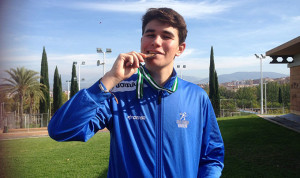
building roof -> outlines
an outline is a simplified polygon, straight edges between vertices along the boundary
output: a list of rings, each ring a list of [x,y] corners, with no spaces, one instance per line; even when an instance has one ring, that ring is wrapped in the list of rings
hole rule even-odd
[[[300,36],[297,37],[287,42],[266,52],[266,56],[293,56],[297,54],[300,54]]]

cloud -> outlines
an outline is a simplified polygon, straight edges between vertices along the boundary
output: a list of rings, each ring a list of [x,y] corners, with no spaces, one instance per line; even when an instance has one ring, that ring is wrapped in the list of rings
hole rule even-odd
[[[217,70],[220,69],[237,69],[253,67],[254,69],[258,68],[259,63],[254,57],[250,56],[229,57],[216,56],[215,57],[215,66]],[[198,58],[192,57],[194,58],[184,58],[181,60],[175,61],[175,65],[179,64],[182,65],[186,65],[189,70],[204,70],[208,69],[210,64],[210,60],[209,57],[205,58]]]
[[[216,14],[227,11],[235,5],[232,3],[228,3],[217,1],[214,2],[208,1],[197,2],[193,1],[184,1],[168,0],[162,1],[153,0],[149,1],[143,0],[142,1],[126,2],[103,2],[99,3],[93,2],[82,2],[76,3],[67,6],[78,9],[83,9],[99,11],[123,12],[132,13],[144,13],[148,8],[153,7],[155,8],[160,7],[168,7],[173,9],[177,11],[186,18],[194,18],[198,19],[206,17],[211,15]]]
[[[190,58],[192,56],[197,56],[207,53],[203,51],[198,50],[200,49],[192,48],[186,48],[182,54],[182,55],[179,56],[178,59],[179,60],[186,58]]]
[[[236,57],[215,57],[215,64],[216,68],[223,69],[237,68],[250,67],[256,66],[260,63],[259,62],[258,60],[255,60],[255,58],[251,56],[240,56]]]

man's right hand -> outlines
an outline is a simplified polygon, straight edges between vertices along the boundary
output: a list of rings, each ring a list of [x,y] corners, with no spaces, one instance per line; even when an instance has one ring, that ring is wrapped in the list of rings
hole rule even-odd
[[[138,53],[133,51],[134,52],[124,53],[120,54],[116,60],[111,70],[106,73],[101,80],[101,81],[108,90],[110,90],[119,83],[124,80],[130,77],[136,72],[139,67],[141,62],[144,62],[144,58],[148,57],[147,56],[147,55],[142,53]]]

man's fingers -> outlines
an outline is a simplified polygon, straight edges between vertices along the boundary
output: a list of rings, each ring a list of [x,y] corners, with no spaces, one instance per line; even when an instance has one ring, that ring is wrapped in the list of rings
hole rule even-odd
[[[133,57],[134,58],[132,55],[128,55],[125,57],[125,61],[124,62],[126,67],[131,67],[133,65],[134,61]]]
[[[125,66],[128,67],[138,68],[141,65],[138,65],[142,62],[144,62],[144,55],[133,51],[133,52],[128,53],[128,57],[127,55],[124,62],[125,62]]]
[[[140,53],[133,52],[135,53],[133,53],[134,57],[134,59],[133,57],[134,61],[133,66],[137,68],[139,67],[141,62],[145,62],[144,61],[142,54],[141,56]]]

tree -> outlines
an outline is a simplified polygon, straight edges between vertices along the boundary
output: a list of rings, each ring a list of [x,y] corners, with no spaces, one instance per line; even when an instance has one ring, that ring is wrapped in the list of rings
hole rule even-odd
[[[30,90],[30,88],[33,88],[39,82],[37,82],[40,77],[36,75],[39,73],[32,70],[29,70],[23,67],[20,68],[7,70],[5,72],[9,74],[10,78],[3,78],[3,79],[6,83],[1,86],[1,92],[3,91],[8,93],[10,97],[16,95],[18,98],[20,105],[20,127],[24,129],[23,112],[23,108],[25,96],[27,95]]]
[[[252,108],[255,104],[256,106],[256,101],[257,97],[256,95],[257,91],[257,87],[242,87],[244,88],[239,88],[236,93],[236,98],[238,101],[238,107],[243,108]]]
[[[41,70],[40,75],[41,75],[40,79],[40,83],[46,86],[46,89],[44,90],[43,91],[45,99],[46,100],[40,100],[40,113],[48,113],[50,105],[50,93],[49,89],[50,89],[49,85],[48,68],[47,55],[45,49],[45,47],[43,47],[43,50],[41,64]],[[42,125],[47,125],[47,119],[44,119]]]
[[[282,98],[282,92],[281,88],[279,88],[278,97],[278,101],[281,105],[283,103]]]
[[[235,98],[235,94],[237,94],[233,91],[226,89],[226,87],[222,86],[219,87],[220,98],[225,99],[233,99]]]
[[[282,92],[283,102],[285,106],[288,106],[290,102],[290,85],[288,82],[287,84],[283,84],[282,87]]]
[[[267,85],[267,97],[268,101],[272,103],[273,106],[273,103],[277,103],[278,101],[279,86],[277,82],[268,82]]]
[[[61,107],[62,103],[62,95],[61,80],[59,75],[57,66],[56,66],[54,74],[53,92],[53,113],[54,113]]]
[[[214,110],[217,117],[220,117],[220,96],[219,89],[218,78],[216,70],[215,73],[215,85],[216,91],[215,96],[216,94],[215,106]]]
[[[210,99],[215,112],[216,116],[219,117],[220,111],[220,97],[218,87],[218,79],[217,74],[215,68],[214,60],[214,56],[213,47],[211,47],[210,61],[209,76],[209,97]]]
[[[78,91],[79,90],[77,80],[78,80],[76,74],[76,69],[75,62],[73,62],[72,72],[71,85],[70,98],[74,96]]]
[[[214,60],[213,47],[211,47],[210,61],[209,74],[209,98],[210,98],[212,103],[214,103],[215,95],[215,69]]]

